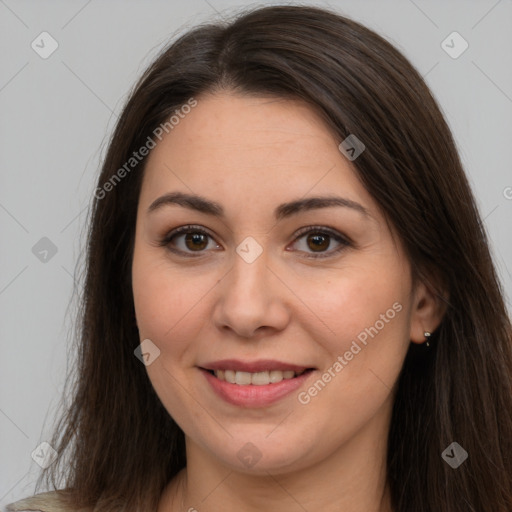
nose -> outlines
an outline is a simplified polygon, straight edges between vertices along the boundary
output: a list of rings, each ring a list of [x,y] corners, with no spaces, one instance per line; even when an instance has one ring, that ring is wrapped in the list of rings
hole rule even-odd
[[[215,305],[213,316],[213,320],[219,329],[232,331],[240,337],[252,339],[270,334],[284,329],[290,320],[290,310],[287,298],[290,293],[279,277],[276,271],[269,267],[269,263],[265,250],[256,260],[249,262],[236,253],[233,266],[220,282],[217,288],[218,298]]]

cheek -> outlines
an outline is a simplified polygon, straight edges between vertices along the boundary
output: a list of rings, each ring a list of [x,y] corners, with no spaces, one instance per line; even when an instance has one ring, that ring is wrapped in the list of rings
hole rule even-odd
[[[410,285],[407,274],[398,262],[380,257],[338,270],[337,276],[325,281],[327,286],[310,295],[311,303],[322,322],[316,322],[320,327],[314,334],[316,344],[321,345],[325,356],[317,379],[298,396],[299,403],[304,405],[305,418],[327,416],[325,428],[334,439],[361,428],[391,398],[393,386],[398,378],[409,343],[409,322],[410,310],[409,301]]]
[[[410,284],[403,268],[395,260],[384,258],[380,254],[378,258],[372,258],[334,270],[328,277],[318,280],[311,272],[311,278],[301,276],[296,283],[299,296],[304,298],[304,302],[317,319],[309,322],[309,331],[315,324],[315,338],[332,355],[343,353],[350,348],[353,341],[358,340],[364,345],[364,341],[377,340],[380,346],[397,345],[401,351],[408,332],[407,309],[410,291]],[[312,318],[310,313],[307,318]]]
[[[410,326],[409,283],[407,276],[399,266],[385,265],[382,259],[373,266],[353,267],[350,272],[341,273],[337,281],[333,280],[329,288],[331,292],[317,295],[318,305],[324,304],[322,319],[335,334],[325,335],[317,339],[329,355],[319,374],[319,378],[301,397],[301,403],[307,404],[313,414],[321,414],[327,404],[338,404],[330,412],[333,425],[343,421],[354,427],[372,416],[388,399],[402,367],[409,343],[408,335]]]
[[[217,280],[212,277],[194,278],[193,272],[171,267],[165,259],[157,257],[148,251],[142,250],[134,254],[132,277],[135,308],[139,330],[140,340],[149,339],[160,349],[159,356],[146,368],[150,381],[161,401],[169,413],[180,426],[192,425],[196,419],[200,418],[202,410],[187,390],[188,371],[194,364],[195,359],[194,344],[190,341],[198,339],[203,320],[208,317],[204,311],[205,297]]]
[[[325,437],[341,443],[361,430],[383,407],[391,407],[394,385],[400,373],[408,345],[409,308],[401,286],[394,286],[381,280],[373,280],[362,285],[361,281],[340,280],[343,292],[323,296],[324,309],[322,319],[336,334],[329,334],[324,327],[322,336],[316,337],[316,344],[321,345],[326,356],[315,380],[302,390],[297,398],[302,412],[301,418],[303,422],[312,424],[312,431],[319,423]]]
[[[215,276],[204,272],[202,276],[198,276],[198,271],[191,267],[189,269],[173,267],[160,255],[156,256],[148,251],[135,252],[132,272],[134,301],[139,331],[141,339],[149,338],[158,346],[164,356],[167,352],[175,356],[184,352],[187,347],[186,341],[194,338],[208,317],[205,312],[206,296],[215,284],[217,280]]]

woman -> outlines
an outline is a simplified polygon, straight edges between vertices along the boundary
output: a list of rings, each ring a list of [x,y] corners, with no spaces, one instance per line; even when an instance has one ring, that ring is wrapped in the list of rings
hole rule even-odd
[[[51,443],[60,455],[45,473],[57,490],[60,474],[66,478],[65,491],[47,493],[16,503],[8,510],[155,510],[162,511],[296,510],[401,512],[512,511],[512,361],[511,328],[481,222],[448,126],[422,78],[397,50],[369,29],[329,11],[311,7],[276,6],[249,11],[226,26],[210,25],[194,29],[167,48],[145,73],[132,94],[116,127],[96,189],[89,239],[77,379],[72,402]]]

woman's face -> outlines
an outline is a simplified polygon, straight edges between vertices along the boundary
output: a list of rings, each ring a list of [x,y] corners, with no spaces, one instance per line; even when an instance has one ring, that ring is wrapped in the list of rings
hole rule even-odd
[[[308,105],[288,100],[236,96],[228,92],[197,97],[197,105],[150,151],[138,207],[132,278],[137,322],[146,357],[148,375],[163,405],[187,435],[187,449],[237,470],[276,473],[305,468],[339,454],[365,439],[369,451],[385,441],[395,385],[410,341],[424,341],[425,302],[421,286],[413,291],[408,261],[370,195],[358,180],[350,162],[338,148],[339,143]],[[173,234],[174,230],[191,225],[187,232]]]

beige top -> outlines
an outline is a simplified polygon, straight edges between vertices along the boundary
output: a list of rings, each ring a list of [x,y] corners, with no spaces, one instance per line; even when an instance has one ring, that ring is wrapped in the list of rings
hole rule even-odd
[[[64,506],[62,499],[56,491],[50,491],[52,492],[41,493],[15,502],[7,505],[6,512],[36,511],[41,512],[70,512],[69,509]],[[81,511],[76,512],[91,512],[85,509],[84,509]]]

